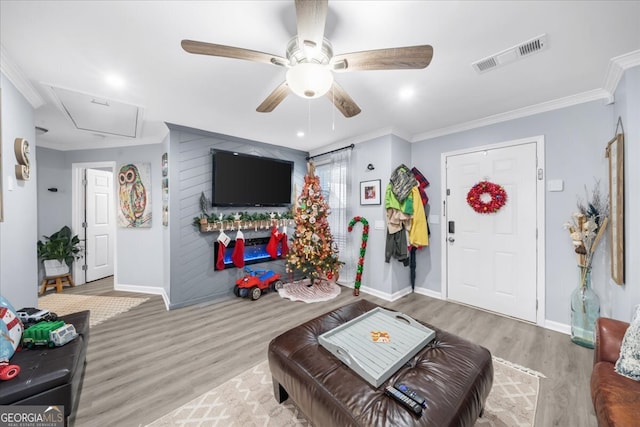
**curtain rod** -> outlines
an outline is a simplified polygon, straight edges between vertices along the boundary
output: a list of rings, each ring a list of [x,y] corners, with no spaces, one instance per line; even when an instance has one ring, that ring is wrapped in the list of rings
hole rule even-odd
[[[351,144],[351,145],[336,149],[323,153],[312,156],[307,156],[306,159],[307,161],[315,158],[318,157],[336,152],[348,149],[353,149],[355,145],[353,144]]]

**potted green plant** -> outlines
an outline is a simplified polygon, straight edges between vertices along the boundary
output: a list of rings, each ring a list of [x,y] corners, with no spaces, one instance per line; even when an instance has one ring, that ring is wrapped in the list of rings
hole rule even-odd
[[[72,236],[71,230],[68,226],[64,226],[58,231],[48,236],[43,236],[45,240],[38,240],[37,245],[38,257],[43,260],[45,271],[47,277],[65,274],[69,273],[69,268],[73,261],[82,257],[80,253],[81,249],[80,245],[80,241],[77,235]]]

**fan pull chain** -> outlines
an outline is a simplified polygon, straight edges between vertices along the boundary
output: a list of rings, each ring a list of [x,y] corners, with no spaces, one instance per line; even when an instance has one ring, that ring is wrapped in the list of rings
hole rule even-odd
[[[335,112],[336,108],[334,107],[335,105],[335,88],[333,84],[331,88],[332,94],[332,104],[333,104],[331,109],[332,113],[332,131],[335,131]]]
[[[311,118],[311,102],[312,101],[308,100],[308,127],[307,134],[311,135],[310,134]]]

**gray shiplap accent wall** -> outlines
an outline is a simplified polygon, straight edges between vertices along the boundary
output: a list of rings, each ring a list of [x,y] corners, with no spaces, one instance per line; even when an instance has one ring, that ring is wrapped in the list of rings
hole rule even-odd
[[[233,297],[232,289],[235,282],[242,274],[241,270],[234,268],[218,271],[214,270],[214,245],[219,233],[200,233],[193,225],[193,218],[200,215],[199,199],[202,192],[210,199],[212,186],[212,170],[210,149],[213,148],[273,158],[289,160],[294,162],[294,174],[293,181],[299,194],[306,171],[306,152],[238,138],[168,124],[170,131],[170,219],[169,223],[170,233],[171,270],[170,289],[170,308],[177,308],[193,304]],[[240,211],[257,212],[284,212],[289,208],[211,208],[210,213],[222,213],[226,215]],[[285,275],[284,261],[279,260],[270,262],[252,265],[253,269],[270,269]],[[270,235],[270,230],[243,230],[246,239],[257,237],[266,237]],[[235,238],[235,231],[227,231],[228,237]],[[293,230],[288,230],[289,237]]]

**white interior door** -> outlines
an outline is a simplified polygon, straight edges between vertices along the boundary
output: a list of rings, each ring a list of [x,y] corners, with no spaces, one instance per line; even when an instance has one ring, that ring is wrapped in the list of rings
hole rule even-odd
[[[113,173],[109,171],[86,169],[86,263],[87,267],[86,274],[86,281],[89,282],[113,275],[114,271],[114,263],[113,259],[115,226],[114,204]]]
[[[450,299],[532,322],[536,321],[537,276],[536,207],[537,183],[536,142],[455,155],[446,157],[446,176],[447,194],[446,198],[447,260],[447,294]],[[476,213],[467,202],[467,194],[474,185],[484,180],[501,185],[507,192],[507,203],[496,213],[486,214]]]

